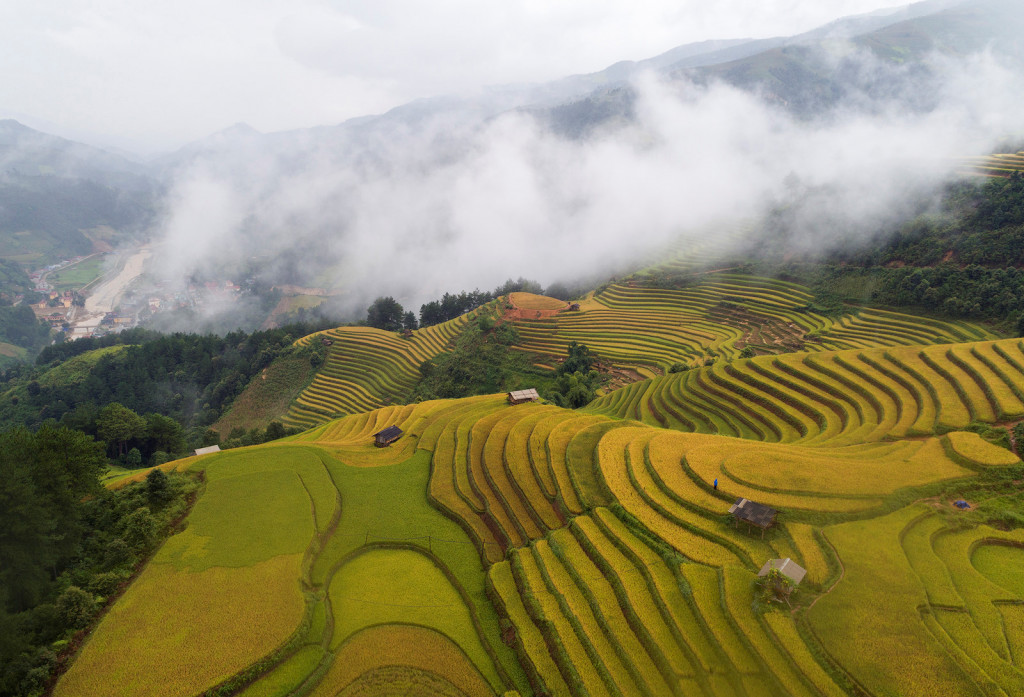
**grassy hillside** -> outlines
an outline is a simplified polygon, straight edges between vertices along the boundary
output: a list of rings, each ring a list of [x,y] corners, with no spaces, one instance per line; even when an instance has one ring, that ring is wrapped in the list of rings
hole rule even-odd
[[[302,354],[282,357],[275,361],[254,378],[242,393],[235,399],[226,413],[211,426],[224,437],[237,428],[248,430],[255,428],[264,428],[273,421],[282,419],[298,396],[311,382],[316,372],[315,367],[311,365],[308,355]]]
[[[1000,430],[1024,419],[1024,342],[996,338],[982,326],[862,308],[825,307],[807,287],[722,271],[700,275],[683,287],[659,288],[639,280],[605,287],[572,309],[539,295],[514,294],[493,307],[520,332],[520,350],[552,366],[574,340],[588,345],[610,372],[658,375],[611,392],[580,411],[539,403],[509,406],[503,394],[406,404],[422,362],[448,348],[469,317],[403,336],[364,327],[346,327],[310,335],[298,343],[322,349],[327,360],[288,412],[290,423],[316,426],[292,438],[161,466],[202,475],[206,484],[184,531],[171,538],[90,636],[53,694],[90,697],[118,683],[122,694],[356,695],[425,694],[800,696],[1018,694],[1024,687],[1023,585],[1014,569],[1024,561],[1024,467]],[[808,571],[786,605],[756,583],[758,569],[772,558],[791,558]],[[736,524],[727,510],[740,496],[776,508],[779,522],[764,533]],[[262,400],[280,410],[286,397],[256,383],[231,413],[255,415]],[[405,434],[389,448],[374,448],[372,434],[394,424]],[[679,363],[689,370],[660,375]]]

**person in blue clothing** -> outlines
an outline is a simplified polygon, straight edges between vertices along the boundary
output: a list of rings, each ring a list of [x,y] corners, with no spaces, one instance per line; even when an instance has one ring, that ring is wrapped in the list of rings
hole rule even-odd
[[[713,484],[714,491],[715,490],[717,490],[718,483],[718,479],[716,478],[715,477]]]

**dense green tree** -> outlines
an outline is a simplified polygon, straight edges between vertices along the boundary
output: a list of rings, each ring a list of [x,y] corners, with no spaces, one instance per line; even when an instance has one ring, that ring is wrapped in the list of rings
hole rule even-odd
[[[146,427],[144,439],[146,446],[145,451],[151,453],[158,451],[177,454],[185,453],[187,446],[184,430],[179,423],[170,417],[154,413],[145,414]]]
[[[180,503],[198,485],[182,475],[154,476],[145,483],[126,486],[115,492],[103,489],[98,483],[104,460],[101,446],[88,436],[49,423],[36,434],[22,428],[0,433],[0,697],[22,697],[39,694],[49,681],[58,662],[50,647],[56,640],[69,640],[75,631],[86,628],[98,614],[99,603],[117,591],[130,576],[135,563],[153,548],[182,509]],[[29,525],[35,526],[34,534],[27,535]],[[163,486],[152,484],[163,476]],[[151,487],[166,494],[149,493]]]
[[[568,354],[566,359],[562,362],[556,370],[559,375],[566,374],[581,373],[585,374],[589,372],[593,364],[593,358],[588,347],[571,340],[567,349]]]
[[[88,624],[97,611],[97,604],[94,596],[81,588],[71,585],[57,599],[55,603],[59,617],[65,626],[75,629],[82,628]]]
[[[81,339],[45,347],[36,359],[39,373],[75,356],[101,347],[124,346],[122,350],[106,354],[82,377],[73,381],[56,381],[40,385],[39,395],[28,395],[18,386],[37,376],[26,366],[8,368],[3,374],[16,399],[0,402],[0,422],[38,427],[45,418],[54,418],[85,432],[95,434],[95,422],[100,408],[115,401],[140,414],[154,413],[173,418],[185,429],[212,424],[238,394],[277,357],[291,352],[308,353],[312,364],[327,351],[321,344],[299,349],[293,346],[293,339],[337,324],[319,320],[315,324],[295,325],[252,333],[232,332],[222,336],[175,333],[168,335],[137,329],[97,338]],[[136,441],[145,458],[162,446]]]
[[[157,507],[161,506],[168,501],[172,494],[169,489],[168,477],[161,469],[152,469],[146,477],[145,484],[146,496],[150,503]]]
[[[407,330],[413,330],[417,329],[418,325],[417,319],[415,314],[411,311],[406,311],[403,316],[403,328]]]
[[[575,409],[584,406],[593,400],[596,394],[596,384],[600,375],[595,371],[590,371],[586,373],[578,372],[570,373],[564,373],[560,375],[550,396],[555,403],[561,406]]]
[[[477,290],[469,292],[451,293],[446,292],[440,300],[434,300],[420,306],[419,323],[421,327],[430,326],[454,319],[483,305],[497,297],[495,293]]]
[[[156,539],[158,531],[156,521],[148,507],[143,506],[138,508],[123,519],[121,525],[122,537],[132,551],[139,555],[145,554],[151,547]]]
[[[367,325],[389,331],[397,331],[402,329],[404,312],[404,308],[391,296],[377,298],[370,306],[367,312]]]
[[[101,410],[97,418],[97,433],[98,437],[112,446],[116,446],[118,456],[124,456],[128,441],[146,436],[147,422],[134,411],[116,402],[108,405]]]
[[[518,341],[518,334],[512,324],[504,323],[487,330],[475,323],[470,325],[460,334],[452,351],[441,354],[425,362],[421,367],[421,379],[416,388],[415,395],[421,399],[450,398],[497,392],[513,389],[530,365],[526,354],[511,347]]]
[[[11,452],[5,447],[0,453],[0,588],[7,589],[6,600],[15,608],[20,609],[34,604],[42,594],[48,577],[48,571],[56,561],[57,555],[50,536],[55,532],[56,521],[49,513],[45,502],[38,496],[29,460]],[[3,445],[9,447],[9,439],[5,438]]]
[[[510,278],[503,284],[494,290],[494,296],[496,297],[514,292],[525,292],[539,294],[543,294],[543,287],[537,282],[520,276],[518,279],[514,280]]]
[[[32,353],[51,342],[51,330],[47,322],[38,320],[30,307],[25,303],[15,306],[0,306],[0,341],[13,344],[29,349]]]
[[[48,423],[35,434],[23,428],[0,433],[0,586],[7,589],[8,602],[14,610],[30,606],[46,591],[47,584],[59,567],[75,553],[83,531],[81,512],[84,497],[99,492],[98,478],[105,466],[102,449],[90,436]]]
[[[286,431],[282,423],[278,421],[273,421],[267,425],[265,433],[265,441],[277,440],[277,439],[285,437]]]
[[[587,346],[571,341],[567,348],[567,357],[556,369],[557,380],[547,396],[558,405],[574,409],[584,406],[594,399],[600,377],[597,371],[591,370],[594,360]]]

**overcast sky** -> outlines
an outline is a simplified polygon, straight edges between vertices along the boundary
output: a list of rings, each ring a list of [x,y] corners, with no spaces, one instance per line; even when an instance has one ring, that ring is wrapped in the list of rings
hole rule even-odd
[[[598,71],[617,61],[643,59],[682,44],[707,39],[792,35],[840,17],[901,4],[896,0],[434,0],[178,0],[3,0],[0,4],[0,116],[16,118],[36,128],[96,143],[111,144],[141,152],[166,151],[241,121],[265,132],[337,123],[355,116],[378,113],[416,98],[473,89],[481,85],[548,80],[571,74]]]

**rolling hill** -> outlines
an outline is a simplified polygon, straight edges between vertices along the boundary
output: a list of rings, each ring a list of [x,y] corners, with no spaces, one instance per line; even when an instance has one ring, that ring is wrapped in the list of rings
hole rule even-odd
[[[738,358],[745,350],[752,356],[889,346],[952,343],[996,338],[988,329],[974,323],[937,320],[884,310],[849,307],[836,316],[816,311],[811,290],[798,284],[744,274],[715,272],[700,274],[695,285],[680,289],[643,286],[643,280],[609,284],[578,304],[579,310],[570,310],[567,302],[517,292],[476,312],[497,312],[515,327],[521,340],[514,347],[529,354],[539,365],[553,365],[565,358],[570,341],[588,345],[615,386],[666,373],[675,366],[700,366],[717,360]],[[406,337],[368,327],[345,327],[306,337],[296,343],[329,342],[326,364],[282,417],[287,426],[309,427],[335,417],[409,400],[421,363],[445,349],[469,316],[417,331]]]
[[[96,488],[85,497],[114,531],[87,551],[105,575],[119,534],[154,538],[150,472],[179,472],[194,496],[163,512],[173,533],[129,577],[130,548],[106,583],[37,565],[60,594],[0,623],[25,635],[61,627],[21,668],[41,684],[58,663],[62,672],[46,689],[54,696],[359,697],[418,695],[532,697],[932,697],[1013,697],[1024,694],[1024,345],[1020,156],[994,155],[961,163],[993,178],[987,186],[952,185],[941,200],[856,249],[795,251],[797,204],[778,203],[734,258],[699,249],[664,253],[655,266],[609,281],[571,302],[529,292],[508,293],[454,320],[401,333],[355,325],[209,337],[175,335],[124,346],[97,342],[46,349],[54,360],[22,379],[12,374],[1,411],[55,432],[53,417],[83,421],[99,399],[186,418],[196,444],[219,431],[262,431],[272,442],[182,458],[149,469],[108,471],[102,484],[128,492],[131,508],[115,517]],[[346,245],[361,190],[339,171],[391,182],[395,174],[452,168],[473,149],[471,135],[499,115],[522,109],[566,143],[635,117],[629,77],[648,67],[674,85],[720,81],[758,93],[800,120],[815,118],[852,93],[866,102],[927,112],[936,90],[924,56],[958,56],[988,44],[1002,57],[1019,61],[1020,11],[1009,0],[938,1],[846,21],[799,37],[699,44],[547,86],[510,87],[481,97],[426,100],[337,126],[266,135],[240,124],[157,162],[158,175],[183,179],[209,168],[213,182],[253,195],[238,201],[237,249],[226,236],[202,262],[245,264],[305,285],[304,275],[359,284],[336,270],[342,253],[373,254],[373,248]],[[146,222],[153,172],[0,122],[0,144],[27,156],[0,176],[0,253],[28,260],[91,241],[92,222],[128,231]],[[539,399],[516,405],[502,392],[429,400],[418,390],[445,356],[468,362],[464,338],[500,336],[521,369],[503,388],[548,387],[559,379],[601,380],[601,395],[576,411]],[[449,234],[412,206],[413,228],[405,246],[419,254]],[[13,452],[0,459],[27,499],[38,476]],[[583,345],[599,374],[560,375]],[[88,618],[101,597],[106,605],[96,625],[58,625],[59,614]],[[866,64],[899,74],[892,82],[856,69]],[[45,444],[47,465],[60,472],[61,449]],[[375,434],[397,428],[396,442],[376,448]],[[401,190],[389,190],[381,206],[405,206]],[[409,133],[429,145],[407,151]]]
[[[863,308],[830,315],[818,313],[806,287],[721,271],[679,290],[613,283],[588,296],[576,311],[543,296],[512,294],[492,307],[520,329],[522,350],[552,364],[571,340],[587,342],[608,370],[650,375],[575,411],[541,403],[510,406],[503,394],[403,404],[419,362],[445,349],[469,317],[403,336],[366,328],[341,328],[304,337],[299,343],[330,341],[328,361],[290,411],[295,423],[320,424],[292,438],[162,465],[204,477],[205,487],[184,531],[170,538],[99,624],[53,692],[57,695],[145,694],[342,695],[414,694],[521,695],[1012,695],[1024,690],[1022,602],[1021,462],[1014,453],[981,437],[1024,418],[1024,348],[1018,339],[999,339],[984,327]],[[786,602],[770,602],[755,575],[767,560],[794,559],[808,574]],[[738,526],[728,510],[740,497],[775,508],[779,522],[765,531]],[[374,448],[372,435],[392,425],[404,435],[388,448]],[[692,368],[666,374],[676,362]]]

